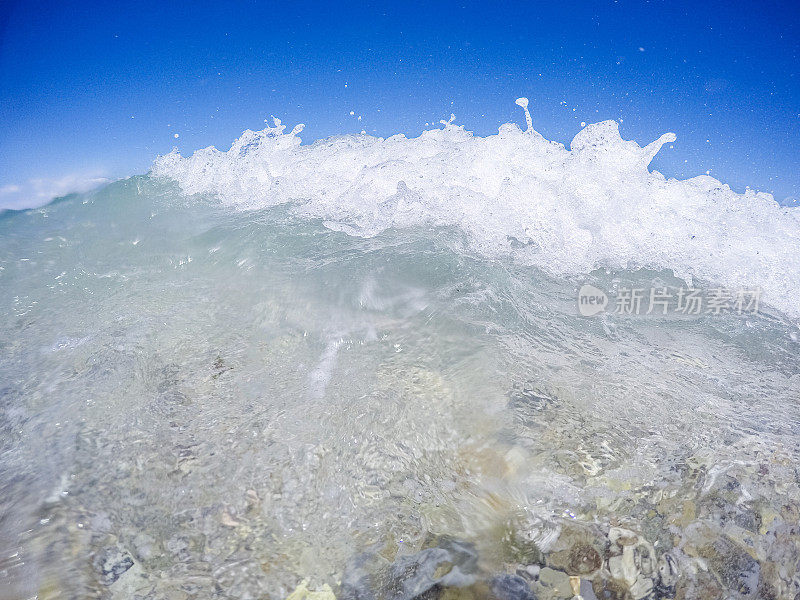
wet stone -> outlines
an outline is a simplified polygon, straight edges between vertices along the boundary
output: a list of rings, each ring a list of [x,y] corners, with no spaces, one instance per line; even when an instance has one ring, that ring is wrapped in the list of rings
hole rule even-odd
[[[602,563],[602,559],[598,551],[593,547],[587,544],[578,544],[569,550],[568,559],[568,572],[580,575],[587,575],[593,573],[601,567]]]
[[[538,579],[539,574],[541,570],[541,566],[533,564],[535,565],[518,565],[515,571],[516,575],[528,581],[534,581]]]
[[[654,546],[638,534],[630,530],[618,527],[612,527],[609,532],[609,541],[611,542],[610,555],[607,561],[607,567],[613,579],[625,585],[630,596],[634,600],[642,600],[652,598],[655,590],[655,580],[658,576],[657,558]]]
[[[761,514],[757,511],[737,503],[740,493],[740,484],[734,480],[724,486],[725,493],[718,491],[707,496],[700,505],[701,513],[724,526],[730,522],[757,535],[763,524]]]
[[[490,582],[490,588],[492,596],[495,600],[536,600],[535,596],[532,592],[527,581],[520,576],[507,574],[503,574],[495,577]]]
[[[436,577],[436,573],[441,568],[447,569],[450,557],[447,552],[437,548],[431,548],[410,556],[400,557],[392,565],[389,570],[388,580],[385,586],[386,597],[395,600],[410,600],[421,596],[436,586],[441,578]]]
[[[344,571],[337,596],[341,600],[374,600],[375,596],[373,579],[377,571],[384,567],[386,561],[373,552],[366,552],[356,556],[349,561]]]
[[[462,570],[463,564],[459,565],[459,559],[463,556],[457,556],[443,548],[430,548],[410,556],[398,558],[392,565],[389,570],[388,598],[395,600],[410,600],[419,596],[437,586],[465,587],[475,582],[474,576]]]
[[[676,588],[680,575],[676,558],[670,554],[666,553],[660,557],[658,565],[658,577],[654,589],[654,596],[655,600],[665,600],[673,598],[676,592]]]
[[[570,580],[570,576],[563,572],[547,567],[541,569],[539,576],[539,580],[540,588],[536,589],[542,593],[537,594],[542,598],[546,599],[555,598],[571,598],[573,595]]]
[[[490,595],[489,589],[485,582],[480,582],[471,586],[462,588],[443,588],[438,596],[438,600],[488,600]]]
[[[613,579],[599,579],[593,580],[592,589],[595,595],[598,600],[634,600],[625,582]]]
[[[512,409],[516,408],[526,410],[541,411],[547,408],[556,402],[553,396],[540,389],[533,385],[526,385],[524,386],[515,386],[509,393],[509,405]]]
[[[569,575],[585,577],[593,574],[602,567],[605,542],[604,537],[600,532],[588,527],[578,527],[574,525],[564,527],[558,539],[547,556],[547,564],[552,568],[563,571]]]
[[[737,592],[747,598],[755,597],[758,587],[760,576],[760,564],[741,547],[724,534],[711,542],[698,548],[698,554],[707,560],[711,569],[717,574],[722,582],[727,588]]]
[[[681,578],[676,589],[675,600],[723,600],[725,595],[716,579],[709,573],[700,571],[696,576],[692,577]]]
[[[126,551],[116,547],[110,547],[103,550],[95,556],[93,563],[94,568],[100,577],[100,581],[103,585],[110,586],[115,582],[135,564],[132,558]]]
[[[429,599],[438,595],[442,588],[449,587],[458,588],[470,586],[476,582],[477,562],[477,553],[472,545],[453,540],[443,540],[438,547],[425,549],[412,555],[398,557],[394,562],[384,568],[375,569],[376,559],[371,555],[362,555],[346,569],[341,582],[340,600],[371,600],[378,598],[393,600]]]
[[[542,559],[542,554],[535,542],[519,531],[511,530],[503,539],[505,552],[509,560],[525,565],[532,565],[540,563]]]

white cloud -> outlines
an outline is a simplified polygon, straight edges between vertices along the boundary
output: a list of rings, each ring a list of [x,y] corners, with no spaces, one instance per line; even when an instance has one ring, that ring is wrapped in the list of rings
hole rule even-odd
[[[72,193],[85,192],[112,181],[101,173],[82,174],[77,172],[54,178],[33,178],[22,184],[7,184],[0,187],[0,209],[21,209],[37,207],[46,204],[55,198]]]
[[[17,185],[11,184],[0,187],[0,197],[13,194],[20,191],[22,189]]]

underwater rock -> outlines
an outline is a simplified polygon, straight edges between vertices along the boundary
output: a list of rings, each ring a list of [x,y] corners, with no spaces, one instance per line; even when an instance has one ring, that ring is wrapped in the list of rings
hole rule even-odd
[[[560,535],[548,554],[546,562],[552,568],[563,571],[569,575],[574,576],[589,577],[602,567],[605,541],[604,537],[599,531],[589,527],[581,527],[571,524],[563,527]]]
[[[428,548],[414,554],[396,558],[394,562],[383,568],[375,568],[378,561],[372,553],[359,556],[345,570],[341,583],[339,596],[341,600],[372,600],[379,598],[390,600],[411,600],[419,597],[434,588],[451,587],[457,588],[470,586],[476,582],[477,563],[478,557],[473,545],[453,540],[444,540],[438,547]]]
[[[103,550],[94,557],[93,565],[96,571],[100,576],[100,581],[103,585],[110,586],[115,582],[135,564],[132,557],[125,551],[117,547],[110,547]]]
[[[511,519],[508,523],[504,524],[504,530],[501,536],[502,549],[507,561],[517,563],[521,565],[533,565],[542,563],[542,554],[536,539],[539,533],[537,525],[526,518],[518,515]]]
[[[710,573],[701,571],[696,576],[692,577],[681,578],[676,589],[675,600],[722,600],[727,597],[716,579]]]
[[[680,574],[676,558],[671,553],[665,553],[659,558],[658,567],[658,577],[654,589],[654,596],[656,600],[668,599],[674,597]]]
[[[471,546],[458,542],[449,542],[448,547],[428,548],[410,556],[399,557],[389,568],[387,584],[384,588],[387,593],[385,597],[395,600],[412,600],[435,586],[464,587],[471,585],[476,582],[475,573],[477,562],[477,555]]]
[[[489,600],[491,592],[485,581],[480,581],[471,586],[459,588],[445,588],[441,590],[441,594],[438,596],[438,600]]]
[[[538,579],[541,570],[541,566],[535,564],[533,565],[517,565],[515,572],[516,575],[530,582]]]
[[[526,580],[516,575],[505,574],[494,577],[490,582],[490,588],[492,596],[495,600],[536,600],[536,597],[531,590]]]
[[[538,388],[538,387],[532,384],[521,386],[515,385],[509,393],[509,407],[513,409],[525,409],[535,411],[542,411],[556,403],[555,397],[551,394]]]
[[[132,534],[130,542],[133,553],[139,561],[146,561],[152,557],[156,551],[155,549],[157,544],[153,537],[150,536],[143,532],[136,532]]]
[[[611,527],[608,537],[612,544],[610,550],[612,555],[608,558],[607,566],[612,578],[626,585],[631,598],[638,600],[651,597],[654,591],[657,574],[657,559],[655,550],[651,544],[630,530],[618,527]]]
[[[728,588],[736,591],[744,597],[749,598],[755,597],[758,587],[761,569],[759,563],[747,553],[745,549],[737,544],[726,535],[722,535],[697,549],[698,555],[706,560],[711,570],[717,574],[724,585]]]
[[[743,504],[740,500],[743,494],[742,483],[730,475],[725,474],[717,477],[711,490],[705,494],[698,506],[699,511],[703,517],[724,526],[728,523],[732,523],[757,535],[761,529],[763,523],[760,511],[750,507],[748,502]]]
[[[595,595],[598,600],[634,600],[630,592],[626,583],[615,579],[610,579],[598,578],[593,581],[592,588]]]
[[[288,596],[286,600],[337,600],[332,590],[328,584],[324,584],[320,590],[313,591],[308,589],[308,580],[303,580],[292,593]]]
[[[373,579],[377,570],[385,567],[386,561],[374,552],[366,552],[356,556],[349,561],[345,568],[343,573],[338,596],[342,600],[375,600],[375,594],[373,590]]]
[[[575,573],[579,575],[590,575],[600,568],[602,564],[602,559],[597,549],[588,544],[577,544],[570,549],[568,556],[567,573]]]
[[[537,594],[542,600],[559,599],[565,599],[573,597],[572,586],[570,580],[570,576],[563,572],[553,569],[549,567],[541,568],[539,575],[539,586],[536,588]]]
[[[410,600],[420,596],[442,582],[446,577],[449,581],[452,570],[448,571],[444,577],[436,577],[436,573],[442,568],[447,569],[451,556],[445,551],[438,548],[429,548],[410,556],[399,557],[390,567],[387,580],[384,588],[386,597],[392,600]],[[458,578],[459,573],[457,571],[454,576]],[[474,581],[470,580],[467,585]]]
[[[762,564],[751,554],[756,554],[755,550],[747,545],[745,539],[736,534],[736,530],[728,529],[723,532],[717,523],[700,521],[689,526],[684,533],[681,548],[686,554],[702,562],[705,567],[728,592],[732,597],[743,598],[757,598],[762,574]]]

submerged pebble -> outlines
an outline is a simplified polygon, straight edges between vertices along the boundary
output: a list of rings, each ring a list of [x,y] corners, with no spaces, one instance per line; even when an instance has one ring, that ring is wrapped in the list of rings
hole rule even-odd
[[[422,550],[412,555],[400,556],[387,566],[382,566],[381,561],[375,554],[367,554],[359,556],[349,564],[342,578],[340,600],[370,600],[376,598],[391,600],[413,600],[434,589],[443,587],[460,588],[469,586],[477,582],[477,554],[473,546],[456,540],[443,540],[439,546]]]
[[[507,574],[503,574],[492,578],[489,585],[494,600],[536,600],[535,596],[531,590],[526,580],[519,576]]]
[[[93,563],[100,579],[100,583],[107,586],[114,584],[120,577],[134,565],[133,558],[125,551],[117,547],[109,547],[98,553],[95,557]]]

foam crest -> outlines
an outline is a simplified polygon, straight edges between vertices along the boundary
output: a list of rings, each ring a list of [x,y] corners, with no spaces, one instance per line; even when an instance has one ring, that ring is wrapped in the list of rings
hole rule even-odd
[[[569,146],[547,140],[534,130],[525,97],[515,102],[525,110],[527,131],[507,122],[495,136],[479,137],[455,124],[453,118],[413,139],[399,134],[385,139],[367,135],[334,137],[301,146],[299,125],[287,134],[278,119],[263,131],[245,131],[227,153],[210,147],[183,158],[176,150],[155,160],[151,174],[175,179],[185,194],[209,194],[234,207],[251,210],[290,202],[296,215],[323,219],[328,227],[353,235],[374,236],[387,229],[426,225],[459,227],[467,234],[474,249],[489,257],[507,255],[556,275],[577,275],[600,267],[670,269],[684,279],[698,278],[730,287],[762,287],[764,300],[794,318],[800,317],[800,256],[800,209],[779,206],[770,195],[749,190],[740,195],[714,178],[702,176],[684,180],[668,179],[647,167],[663,145],[677,139],[670,132],[644,147],[621,138],[616,121],[606,121],[585,126]]]

